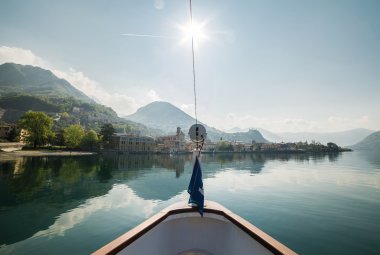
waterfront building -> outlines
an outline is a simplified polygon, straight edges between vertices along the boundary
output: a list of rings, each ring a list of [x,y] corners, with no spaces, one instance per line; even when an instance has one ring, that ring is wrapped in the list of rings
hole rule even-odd
[[[217,143],[213,142],[209,139],[206,139],[202,147],[202,151],[205,152],[214,152],[216,151]],[[187,142],[185,145],[185,151],[190,152],[194,151],[196,148],[196,143],[191,142]],[[201,143],[199,143],[199,146],[201,146]]]
[[[180,127],[177,127],[177,131],[175,135],[171,135],[163,136],[157,138],[157,146],[160,150],[158,151],[163,152],[181,152],[185,151],[185,134],[182,132]]]
[[[213,142],[209,139],[206,139],[204,144],[203,146],[203,150],[207,152],[215,152],[216,150],[217,143]]]
[[[248,145],[248,149],[247,151],[246,143],[245,143],[241,141],[236,141],[232,143],[232,147],[234,152],[243,152],[250,151],[251,144]]]
[[[12,126],[7,124],[3,125],[0,125],[0,138],[3,139],[7,139],[12,128]]]
[[[156,147],[155,142],[153,138],[148,136],[139,136],[131,134],[116,134],[113,138],[113,140],[114,148],[119,151],[135,153],[147,153],[154,152]]]
[[[12,131],[19,135],[20,131],[16,124],[4,124],[0,125],[0,139],[4,139],[4,140],[9,138],[9,134],[10,135]]]
[[[261,145],[261,150],[264,151],[273,151],[278,150],[280,146],[278,144],[274,143],[265,143]]]

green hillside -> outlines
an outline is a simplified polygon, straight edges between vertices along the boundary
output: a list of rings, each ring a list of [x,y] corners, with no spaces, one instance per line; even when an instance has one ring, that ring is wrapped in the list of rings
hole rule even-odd
[[[356,150],[380,150],[380,131],[378,131],[371,134],[358,143],[350,147],[353,149]]]
[[[28,65],[23,65],[11,63],[7,63],[0,65],[0,95],[19,94],[21,93],[35,96],[72,97],[79,100],[90,103],[95,102],[87,96],[85,94],[74,87],[68,82],[55,76],[51,71]]]
[[[113,109],[97,103],[78,90],[65,80],[57,78],[51,71],[36,67],[7,63],[0,66],[0,122],[11,123],[16,123],[21,116],[29,110],[45,112],[54,119],[54,129],[58,130],[73,124],[80,124],[86,128],[98,130],[101,125],[105,123],[111,123],[119,129],[136,130],[141,134],[150,135],[162,135],[161,131],[144,126],[144,125],[120,118]]]
[[[55,125],[58,127],[63,127],[72,124],[80,123],[82,125],[88,128],[96,128],[103,123],[124,123],[125,121],[119,118],[115,112],[110,108],[94,103],[89,103],[70,97],[57,98],[55,97],[41,97],[19,94],[15,94],[17,95],[5,96],[0,97],[0,108],[2,112],[0,116],[0,120],[7,123],[15,123],[28,110],[44,112],[56,120]]]
[[[0,98],[0,107],[6,109],[11,109],[23,111],[27,111],[31,109],[35,111],[54,112],[58,112],[60,111],[60,107],[42,99],[32,96],[19,94],[21,95],[18,95],[4,96]]]
[[[105,123],[112,123],[117,128],[129,130],[137,130],[142,134],[155,136],[164,134],[163,132],[155,129],[149,128],[141,124],[126,120],[118,117],[116,113],[111,108],[95,103],[87,103],[70,97],[66,98],[40,97],[19,94],[21,95],[4,96],[0,97],[0,121],[7,123],[16,123],[21,116],[29,110],[36,111],[41,111],[46,113],[55,120],[55,129],[60,129],[72,124],[77,124],[79,123],[86,128],[98,130],[101,125]]]

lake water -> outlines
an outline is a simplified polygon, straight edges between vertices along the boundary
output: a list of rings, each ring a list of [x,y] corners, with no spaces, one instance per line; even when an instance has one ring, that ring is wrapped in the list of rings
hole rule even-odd
[[[0,153],[0,254],[89,254],[172,203],[188,199],[187,188],[192,169],[192,156],[142,155],[114,155],[67,157],[30,157],[7,159]],[[226,155],[202,155],[202,166],[206,199],[216,201],[249,221],[300,254],[380,254],[380,151],[367,152],[348,152],[340,154],[326,155],[285,154],[279,155],[242,154]]]

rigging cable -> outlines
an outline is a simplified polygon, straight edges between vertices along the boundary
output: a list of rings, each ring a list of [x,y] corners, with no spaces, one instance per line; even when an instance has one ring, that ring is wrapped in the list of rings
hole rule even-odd
[[[197,102],[196,83],[195,64],[194,42],[194,37],[195,29],[193,23],[192,4],[192,0],[189,0],[190,14],[191,28],[190,26],[191,32],[191,36],[192,56],[192,60],[193,78],[194,98],[194,107],[196,126],[196,133],[198,133],[198,129],[197,110]],[[200,156],[201,149],[203,146],[204,141],[203,140],[201,146],[199,146],[199,142],[197,139],[196,143],[196,147],[197,151],[199,148],[198,157]]]
[[[197,119],[197,105],[196,86],[196,82],[195,67],[195,63],[194,44],[194,28],[193,24],[192,5],[192,0],[189,0],[190,4],[190,11],[191,29],[191,36],[192,54],[192,59],[193,77],[194,96],[194,104],[195,116],[196,124],[198,124]]]

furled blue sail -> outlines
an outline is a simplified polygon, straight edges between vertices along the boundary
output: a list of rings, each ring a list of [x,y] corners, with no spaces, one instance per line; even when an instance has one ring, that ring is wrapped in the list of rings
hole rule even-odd
[[[202,173],[200,163],[198,159],[198,157],[196,157],[191,178],[188,189],[188,193],[190,194],[189,203],[198,205],[198,210],[202,217],[203,217],[204,202],[204,193],[203,188]]]

